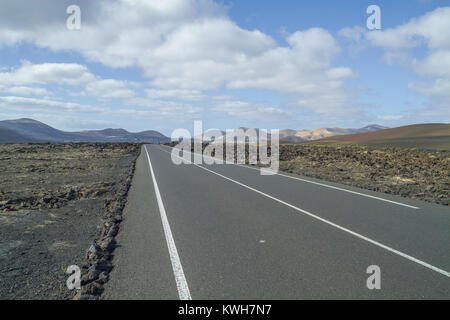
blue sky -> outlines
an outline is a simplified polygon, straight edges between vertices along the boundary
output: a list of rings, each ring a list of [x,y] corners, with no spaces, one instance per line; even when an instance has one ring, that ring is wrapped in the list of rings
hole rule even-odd
[[[169,135],[176,128],[192,128],[194,119],[203,120],[205,129],[214,127],[222,129],[240,127],[311,129],[322,127],[360,127],[374,122],[389,127],[424,122],[450,122],[450,37],[446,36],[450,26],[450,8],[447,1],[429,0],[393,1],[267,1],[256,0],[232,1],[193,0],[135,1],[40,0],[34,2],[5,0],[0,5],[0,120],[27,117],[34,118],[64,130],[77,130],[122,127],[131,131],[155,129]],[[366,28],[366,8],[373,4],[380,6],[382,30],[372,32]],[[70,30],[66,28],[67,8],[72,3],[81,8],[81,30]]]

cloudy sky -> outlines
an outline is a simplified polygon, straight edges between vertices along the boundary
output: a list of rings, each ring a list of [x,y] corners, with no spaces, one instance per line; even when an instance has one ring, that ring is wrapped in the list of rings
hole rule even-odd
[[[34,118],[64,130],[97,129],[108,127],[122,127],[131,131],[155,129],[169,135],[176,128],[192,128],[194,119],[202,119],[206,128],[232,128],[242,126],[265,128],[311,129],[321,127],[359,127],[374,123],[390,126],[427,122],[450,122],[450,7],[448,1],[430,0],[367,1],[361,0],[321,1],[227,0],[68,0],[1,0],[0,5],[0,119]],[[366,8],[372,4],[380,5],[382,30],[368,31]],[[67,7],[74,4],[81,8],[81,30],[71,30],[66,27]]]

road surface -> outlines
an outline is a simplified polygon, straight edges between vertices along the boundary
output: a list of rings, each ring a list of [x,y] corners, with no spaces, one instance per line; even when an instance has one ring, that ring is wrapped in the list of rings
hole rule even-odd
[[[172,164],[169,146],[146,145],[139,157],[120,232],[117,238],[119,246],[115,251],[114,266],[102,298],[109,299],[450,299],[450,211],[448,207],[364,190],[284,173],[264,177],[255,168],[235,165],[216,165]],[[366,280],[374,274],[366,272],[369,266],[378,266],[380,271],[380,289],[368,289]]]

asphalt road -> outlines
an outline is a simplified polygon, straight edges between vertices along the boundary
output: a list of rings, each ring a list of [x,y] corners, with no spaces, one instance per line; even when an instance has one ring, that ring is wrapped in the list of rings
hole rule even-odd
[[[122,225],[117,240],[120,247],[115,250],[114,267],[102,298],[112,299],[450,299],[450,210],[446,207],[284,173],[279,175],[263,176],[254,168],[235,165],[200,165],[188,164],[176,165],[171,161],[170,148],[164,146],[146,145],[139,158]],[[367,289],[367,279],[372,275],[367,272],[368,267],[374,265],[381,269],[380,289]]]

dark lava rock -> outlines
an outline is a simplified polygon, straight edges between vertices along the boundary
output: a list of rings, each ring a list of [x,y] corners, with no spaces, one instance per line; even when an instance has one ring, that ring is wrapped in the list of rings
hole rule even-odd
[[[82,287],[81,294],[83,295],[88,294],[86,295],[91,295],[95,296],[96,295],[100,295],[104,290],[103,286],[99,283],[95,282],[92,282]]]
[[[99,248],[105,251],[110,251],[114,249],[115,247],[115,239],[112,237],[108,237],[105,239],[101,240],[98,244]]]
[[[78,300],[99,300],[99,296],[97,295],[86,294],[82,294],[82,296],[81,294]]]

